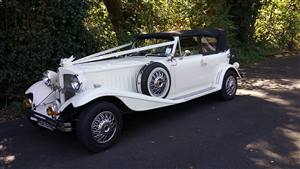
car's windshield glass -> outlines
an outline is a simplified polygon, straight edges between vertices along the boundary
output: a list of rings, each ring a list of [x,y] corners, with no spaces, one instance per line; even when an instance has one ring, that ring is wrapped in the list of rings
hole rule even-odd
[[[130,54],[133,56],[155,56],[162,57],[170,55],[172,51],[173,45],[165,45],[167,46],[158,47],[150,49],[137,52]],[[150,38],[152,39],[136,39],[133,44],[132,47],[132,49],[140,48],[143,47],[158,44],[166,42],[170,42],[170,40],[154,38]]]

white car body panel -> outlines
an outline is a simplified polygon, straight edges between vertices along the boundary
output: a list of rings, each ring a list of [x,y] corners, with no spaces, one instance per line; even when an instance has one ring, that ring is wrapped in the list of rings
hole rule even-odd
[[[34,104],[35,106],[34,112],[35,111],[45,116],[48,116],[46,110],[48,107],[50,105],[55,101],[58,95],[57,94],[59,93],[53,91],[52,89],[45,85],[43,81],[39,81],[32,85],[31,87],[26,90],[25,94],[27,94],[32,93],[34,96],[32,102],[33,106]]]

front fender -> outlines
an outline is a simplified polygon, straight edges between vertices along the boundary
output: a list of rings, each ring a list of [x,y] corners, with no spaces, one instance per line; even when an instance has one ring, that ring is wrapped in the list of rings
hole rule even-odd
[[[115,97],[121,101],[130,109],[134,111],[143,111],[171,105],[176,104],[182,102],[182,100],[173,100],[157,98],[138,93],[125,91],[117,91],[110,89],[101,88],[97,88],[95,89],[90,89],[81,93],[79,93],[68,100],[60,107],[60,111],[63,111],[68,105],[72,104],[74,108],[76,108],[87,104],[96,99],[98,99],[102,97],[109,96]]]
[[[55,92],[49,87],[45,85],[43,81],[38,81],[28,88],[25,92],[25,94],[33,94],[33,98],[32,103],[35,105],[41,104],[43,102],[51,102],[55,100],[56,98]]]

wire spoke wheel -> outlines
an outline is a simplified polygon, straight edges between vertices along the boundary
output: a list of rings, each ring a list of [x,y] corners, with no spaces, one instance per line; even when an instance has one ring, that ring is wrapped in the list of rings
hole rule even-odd
[[[105,143],[111,140],[115,134],[117,125],[114,114],[112,112],[108,111],[104,111],[100,113],[93,119],[93,121],[91,125],[91,130],[92,136],[97,143]]]
[[[153,69],[148,78],[147,84],[148,90],[151,96],[160,97],[164,97],[168,91],[170,86],[170,79],[167,71],[164,69],[160,67],[156,67],[158,68]]]
[[[148,65],[145,65],[140,71],[138,76],[137,77],[137,91],[146,95],[155,97],[160,98],[166,98],[171,88],[171,77],[167,67],[163,64],[158,62],[153,62]]]
[[[235,93],[237,86],[236,80],[233,76],[229,76],[226,81],[226,85],[225,83],[226,89],[226,93],[231,96],[232,95]]]

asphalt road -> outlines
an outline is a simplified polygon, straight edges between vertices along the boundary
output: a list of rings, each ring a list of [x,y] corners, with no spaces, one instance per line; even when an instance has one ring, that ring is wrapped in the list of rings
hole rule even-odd
[[[125,169],[140,168],[204,168],[208,169],[225,168],[300,168],[300,57],[295,56],[285,57],[274,58],[262,63],[246,67],[247,78],[243,79],[237,96],[234,100],[226,102],[220,101],[214,94],[175,106],[151,111],[134,113],[126,115],[123,133],[119,142],[108,150],[97,154],[92,154],[86,151],[78,142],[74,134],[56,133],[45,131],[40,131],[34,128],[25,120],[0,124],[0,168],[37,169],[62,169],[69,168],[73,169],[82,168],[86,169],[101,168]]]

